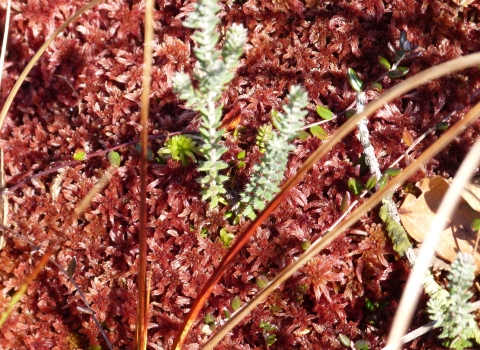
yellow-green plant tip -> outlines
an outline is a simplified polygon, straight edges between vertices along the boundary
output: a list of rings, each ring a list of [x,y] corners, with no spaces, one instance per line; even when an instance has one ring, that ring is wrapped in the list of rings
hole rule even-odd
[[[211,313],[207,313],[204,320],[207,325],[209,325],[215,323],[215,319]]]
[[[398,175],[401,171],[401,169],[397,168],[389,168],[384,171],[384,173],[385,175],[392,176],[392,177]]]
[[[370,348],[369,342],[366,340],[361,339],[363,340],[357,340],[354,344],[356,350],[369,350]]]
[[[230,312],[226,309],[223,310],[225,318],[228,319],[232,316],[231,315]]]
[[[326,120],[331,120],[333,117],[333,112],[331,111],[327,108],[323,106],[317,106],[316,109],[317,114],[323,119]]]
[[[377,183],[377,179],[376,175],[371,175],[373,176],[370,176],[366,183],[366,189],[369,190],[373,188],[376,184]]]
[[[371,82],[370,85],[371,88],[377,90],[378,92],[382,91],[383,87],[382,87],[381,83],[374,81],[376,82]]]
[[[448,129],[449,125],[449,123],[447,122],[440,122],[435,125],[436,130],[443,131]]]
[[[350,338],[347,336],[343,334],[339,334],[339,340],[343,346],[350,347]]]
[[[299,132],[298,130],[296,137],[299,139],[304,140],[308,139],[311,135],[309,133],[304,130],[300,130]]]
[[[388,182],[388,176],[384,175],[382,175],[380,179],[378,181],[377,185],[379,190],[381,190],[385,187]]]
[[[264,275],[261,275],[256,278],[256,283],[258,287],[262,289],[266,287],[269,283],[269,279]]]
[[[276,336],[275,334],[271,334],[266,337],[266,342],[268,346],[272,346],[276,341]]]
[[[347,79],[350,85],[354,90],[358,92],[362,92],[364,88],[364,84],[360,77],[359,76],[352,68],[348,68],[347,73]]]
[[[233,234],[228,232],[225,228],[222,228],[220,231],[219,236],[220,234],[220,238],[225,247],[230,247],[230,245],[234,237],[234,235]]]
[[[77,161],[81,161],[85,160],[86,156],[86,152],[82,149],[77,149],[79,150],[76,150],[73,156],[73,159]]]
[[[310,240],[306,240],[302,242],[301,245],[301,249],[305,251],[306,250],[311,246],[311,242]]]
[[[391,66],[387,59],[382,56],[379,56],[378,59],[379,64],[386,70],[390,70]]]
[[[472,220],[471,226],[472,230],[476,231],[480,230],[480,218],[479,218]]]
[[[360,181],[354,178],[350,178],[348,181],[348,188],[350,192],[354,195],[359,195],[363,190],[363,186]]]
[[[328,134],[323,128],[318,125],[317,125],[310,127],[310,129],[309,129],[312,134],[313,135],[322,140],[324,140],[328,138]]]
[[[241,300],[239,296],[235,296],[232,300],[231,302],[231,306],[234,311],[238,310],[241,306],[242,304]]]
[[[120,154],[114,151],[110,151],[107,156],[111,166],[115,167],[116,168],[120,166],[121,162],[121,159]]]

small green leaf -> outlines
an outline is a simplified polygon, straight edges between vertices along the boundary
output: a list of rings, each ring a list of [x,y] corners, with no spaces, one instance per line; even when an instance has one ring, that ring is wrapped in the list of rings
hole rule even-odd
[[[348,118],[352,118],[351,117],[356,114],[356,110],[354,109],[350,109],[345,112],[345,116]]]
[[[350,345],[350,338],[347,336],[343,334],[339,334],[338,338],[342,345],[347,346],[345,347],[349,347]]]
[[[382,87],[381,83],[374,81],[375,82],[371,82],[370,85],[371,88],[377,90],[378,92],[382,91],[383,87]]]
[[[205,316],[205,324],[210,325],[210,324],[214,324],[215,323],[215,319],[211,313],[207,313]]]
[[[233,216],[233,212],[231,211],[227,211],[224,213],[224,217],[227,218],[227,219],[232,217]]]
[[[323,128],[318,125],[317,125],[310,127],[310,129],[309,129],[312,134],[313,135],[322,140],[324,140],[328,138],[328,134]]]
[[[86,152],[82,149],[77,149],[74,154],[73,157],[73,159],[77,161],[81,161],[85,160],[86,156]]]
[[[264,275],[258,275],[260,276],[256,277],[256,283],[258,287],[262,289],[266,287],[269,283],[269,279]]]
[[[234,237],[234,235],[230,233],[224,228],[222,228],[219,233],[221,241],[222,241],[225,247],[230,247],[230,245]]]
[[[311,242],[310,240],[306,240],[302,242],[301,245],[301,249],[305,251],[311,246]]]
[[[356,350],[369,350],[369,342],[367,340],[363,340],[363,339],[355,342],[354,345]]]
[[[378,181],[377,185],[379,190],[381,190],[385,187],[388,182],[388,176],[384,175],[382,175],[380,179]]]
[[[231,317],[231,316],[230,312],[226,309],[223,310],[224,314],[224,315],[226,319],[230,319]]]
[[[366,185],[366,189],[369,190],[373,188],[376,184],[377,183],[377,179],[376,175],[371,175],[367,181]]]
[[[365,301],[365,305],[367,309],[367,310],[372,311],[373,311],[375,307],[374,308],[374,303],[368,298],[366,298]]]
[[[348,181],[348,187],[350,192],[354,195],[359,195],[363,190],[363,186],[360,181],[354,178],[350,178]]]
[[[480,230],[480,220],[479,218],[472,220],[471,226],[472,230],[476,231]]]
[[[321,118],[325,120],[331,120],[333,117],[333,112],[331,111],[327,108],[323,106],[317,106],[316,109],[316,111]]]
[[[246,153],[245,150],[240,151],[237,155],[237,159],[241,159],[245,158]]]
[[[392,177],[398,175],[401,171],[401,169],[397,168],[389,168],[384,171],[384,173],[385,175],[392,176]]]
[[[307,132],[304,130],[300,130],[299,132],[298,130],[296,137],[302,140],[304,140],[308,139],[311,135]]]
[[[356,72],[351,68],[348,68],[347,73],[347,79],[352,88],[356,91],[359,92],[363,91],[364,87],[364,83],[363,82]]]
[[[269,323],[268,322],[260,321],[260,323],[259,327],[263,329],[268,332],[276,331],[278,329],[273,325],[272,325]]]
[[[435,125],[436,130],[442,131],[447,130],[449,126],[448,122],[440,122]]]
[[[76,258],[74,257],[73,256],[69,263],[67,269],[67,275],[70,277],[72,277],[75,271],[76,267]]]
[[[202,238],[206,238],[208,235],[208,229],[206,228],[202,228],[201,233],[200,231],[200,235]]]
[[[409,70],[407,67],[399,67],[396,69],[392,70],[387,73],[388,77],[393,78],[398,78],[408,74]]]
[[[387,71],[391,69],[391,65],[388,61],[387,59],[382,56],[378,56],[378,61],[381,66]]]
[[[120,166],[121,161],[121,157],[120,157],[119,153],[118,153],[114,151],[110,151],[107,156],[109,161],[112,166],[116,168]]]
[[[238,310],[241,307],[242,303],[240,298],[238,297],[240,296],[236,296],[232,299],[231,304],[231,306],[234,311]]]
[[[276,334],[271,334],[266,337],[266,342],[268,346],[272,346],[276,341]]]
[[[245,167],[246,165],[246,163],[242,161],[240,161],[239,163],[238,161],[237,168],[241,169]]]

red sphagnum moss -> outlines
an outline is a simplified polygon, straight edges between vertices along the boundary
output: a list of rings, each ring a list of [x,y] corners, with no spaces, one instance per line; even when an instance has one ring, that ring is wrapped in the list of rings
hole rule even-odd
[[[381,55],[393,60],[386,44],[396,43],[403,29],[411,42],[424,51],[423,56],[407,62],[412,75],[433,65],[480,50],[479,4],[472,4],[459,13],[449,0],[348,1],[288,0],[222,1],[222,27],[238,21],[248,28],[248,42],[235,78],[223,95],[224,114],[231,112],[245,129],[236,140],[227,135],[225,160],[233,166],[228,171],[232,199],[241,192],[260,153],[254,139],[259,126],[270,121],[270,110],[279,108],[290,84],[303,84],[309,95],[308,123],[319,121],[314,109],[319,103],[339,114],[356,99],[346,80],[346,68],[353,67],[367,84],[383,74],[376,58]],[[71,158],[76,149],[94,152],[139,138],[139,104],[142,74],[144,5],[143,1],[107,0],[85,14],[58,37],[41,58],[18,93],[1,132],[8,186]],[[134,337],[136,303],[137,245],[139,206],[139,156],[134,147],[121,149],[122,164],[102,193],[96,196],[85,214],[71,226],[69,219],[74,209],[109,165],[106,158],[96,157],[61,173],[62,182],[54,186],[56,174],[27,183],[9,195],[9,225],[33,241],[54,246],[57,261],[66,268],[72,257],[78,259],[74,279],[82,289],[115,348],[130,348]],[[266,349],[260,320],[278,327],[275,349],[340,349],[339,333],[354,339],[368,339],[373,350],[383,346],[409,267],[393,252],[375,210],[301,270],[223,339],[217,349]],[[227,250],[218,239],[218,230],[225,226],[231,233],[245,229],[245,222],[232,228],[221,214],[210,213],[201,199],[196,166],[183,167],[170,159],[164,164],[150,163],[148,178],[148,256],[152,277],[149,342],[165,349],[170,345],[190,305]],[[255,277],[264,274],[271,278],[300,254],[302,241],[318,239],[341,214],[339,206],[362,150],[358,140],[352,135],[334,148],[322,162],[317,164],[264,224],[214,290],[201,316],[211,312],[218,322],[236,295],[244,302],[256,293]],[[0,331],[0,349],[72,349],[105,344],[90,315],[76,309],[83,304],[66,277],[50,264],[37,278]],[[182,22],[192,10],[192,1],[156,1],[154,56],[149,125],[151,135],[198,128],[198,118],[180,102],[171,87],[173,73],[182,70],[192,73],[195,61],[192,52],[191,30],[183,28]],[[404,152],[403,130],[417,137],[463,102],[480,86],[479,69],[472,69],[429,83],[391,103],[370,119],[371,138],[383,169]],[[76,0],[40,1],[14,1],[0,100],[4,101],[25,65],[54,29],[87,2]],[[0,255],[0,299],[3,306],[39,260],[21,240],[9,238]],[[479,120],[411,180],[430,175],[452,176],[480,130]],[[290,177],[322,141],[314,137],[297,141],[285,175]],[[186,349],[199,349],[206,338],[201,319],[189,334]],[[436,334],[429,334],[408,345],[410,349],[437,348]],[[372,312],[365,309],[365,298],[387,305]],[[246,149],[245,168],[235,167],[239,150]],[[421,308],[414,320],[413,328],[428,322]],[[331,134],[346,120],[341,118],[324,126]],[[6,4],[1,2],[0,23],[5,23]],[[431,143],[438,135],[430,135],[419,149]],[[397,80],[384,80],[384,89],[396,84]],[[154,141],[150,146],[154,152],[162,146]],[[208,229],[208,238],[201,237],[202,228]],[[453,118],[461,118],[469,106]]]

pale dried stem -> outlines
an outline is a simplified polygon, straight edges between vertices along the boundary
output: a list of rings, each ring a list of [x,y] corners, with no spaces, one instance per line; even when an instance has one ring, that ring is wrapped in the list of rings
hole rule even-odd
[[[392,350],[400,347],[401,343],[401,338],[407,330],[412,318],[421,293],[423,281],[431,261],[433,257],[441,235],[440,234],[444,229],[448,219],[455,209],[464,187],[469,181],[476,169],[480,158],[480,139],[478,139],[462,163],[452,183],[444,197],[421,247],[418,256],[417,260],[411,272],[403,293],[389,336],[386,349]],[[480,110],[480,104],[477,104],[469,113]]]

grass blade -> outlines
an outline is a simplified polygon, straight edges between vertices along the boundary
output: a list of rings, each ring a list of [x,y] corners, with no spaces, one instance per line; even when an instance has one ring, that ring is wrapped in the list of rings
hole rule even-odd
[[[148,140],[148,131],[147,124],[149,112],[149,100],[151,80],[152,60],[153,24],[153,18],[154,0],[147,0],[145,10],[144,59],[141,104],[141,127],[142,127],[140,140],[141,146],[140,171],[140,206],[139,229],[139,261],[138,284],[138,293],[135,340],[134,349],[144,350],[147,346],[147,334],[149,299],[147,295],[148,291],[147,280],[147,219],[146,196],[146,188]]]

